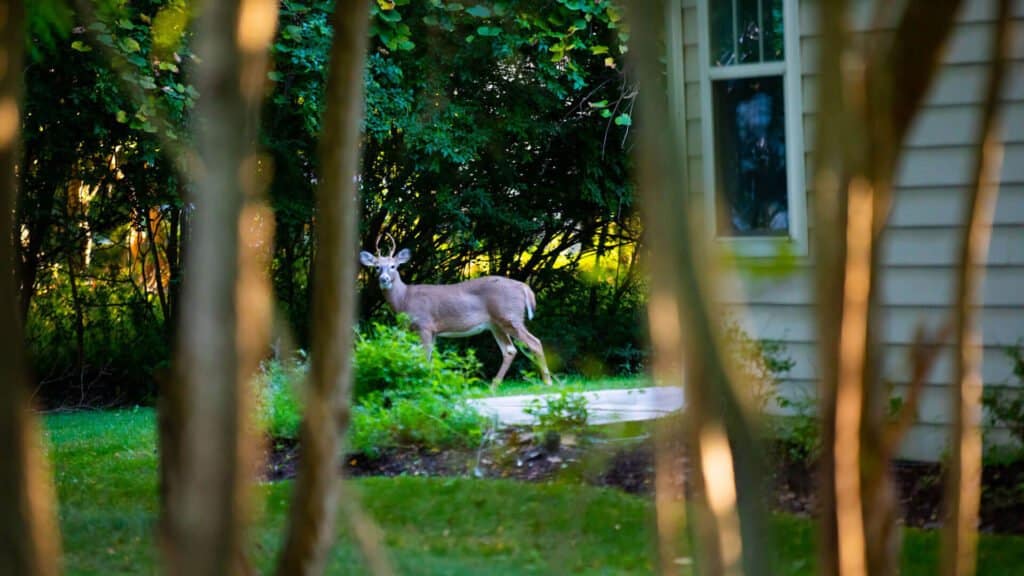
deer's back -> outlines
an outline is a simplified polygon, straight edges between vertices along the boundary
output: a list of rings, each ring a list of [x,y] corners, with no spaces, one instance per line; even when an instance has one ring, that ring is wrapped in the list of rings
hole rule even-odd
[[[436,328],[448,330],[468,330],[496,319],[521,319],[525,316],[527,286],[521,282],[500,276],[486,276],[451,285],[410,285],[407,300],[407,312],[415,322],[422,324],[432,320]]]

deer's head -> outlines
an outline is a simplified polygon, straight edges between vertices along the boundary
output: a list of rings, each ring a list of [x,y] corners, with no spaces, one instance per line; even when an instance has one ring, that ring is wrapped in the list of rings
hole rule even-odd
[[[408,249],[402,249],[395,255],[396,244],[389,234],[385,234],[391,244],[391,249],[388,255],[384,256],[379,248],[380,237],[378,237],[376,247],[377,256],[363,250],[360,254],[360,262],[367,267],[376,268],[380,288],[385,291],[390,290],[398,279],[398,267],[409,261],[411,254]]]

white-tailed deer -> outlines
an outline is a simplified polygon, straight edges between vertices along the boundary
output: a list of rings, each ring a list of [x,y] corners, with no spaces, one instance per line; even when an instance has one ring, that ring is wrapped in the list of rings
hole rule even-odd
[[[493,381],[494,387],[501,382],[517,353],[514,339],[523,342],[531,351],[545,384],[551,385],[551,378],[545,359],[541,341],[528,331],[525,325],[525,318],[532,319],[536,306],[535,295],[527,284],[504,277],[488,276],[448,285],[406,285],[399,276],[398,267],[410,260],[409,249],[403,249],[395,255],[395,241],[387,236],[392,243],[389,256],[382,256],[377,238],[376,256],[364,251],[360,253],[360,261],[364,266],[376,268],[379,284],[389,305],[397,312],[408,315],[413,329],[417,330],[429,361],[435,337],[458,338],[472,336],[489,329],[502,351],[503,361]]]

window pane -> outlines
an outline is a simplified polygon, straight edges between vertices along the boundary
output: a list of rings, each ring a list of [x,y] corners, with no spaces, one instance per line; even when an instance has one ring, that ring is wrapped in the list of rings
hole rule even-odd
[[[784,24],[782,0],[774,1],[763,2],[762,13],[762,27],[764,39],[763,43],[764,51],[763,61],[781,61],[785,58],[784,43]]]
[[[784,29],[782,0],[709,0],[710,14],[711,62],[712,66],[727,66],[741,63],[746,64],[782,60],[784,56]]]
[[[784,235],[789,231],[783,79],[780,75],[713,82],[714,127],[718,215],[718,231],[721,236],[765,235]]]
[[[711,63],[715,66],[723,66],[735,64],[735,43],[733,2],[729,0],[709,0],[710,14]]]

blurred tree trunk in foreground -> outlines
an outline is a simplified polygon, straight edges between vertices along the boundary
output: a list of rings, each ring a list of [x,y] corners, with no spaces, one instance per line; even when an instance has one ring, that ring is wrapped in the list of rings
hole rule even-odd
[[[60,546],[56,525],[54,496],[50,471],[40,446],[41,439],[28,388],[22,324],[15,281],[14,224],[13,217],[17,186],[15,172],[19,152],[21,83],[24,21],[25,12],[22,0],[0,0],[0,104],[0,512],[0,573],[19,575],[54,575],[58,573]]]
[[[999,176],[1003,151],[999,133],[1000,115],[999,103],[1013,40],[1010,8],[1012,0],[1000,0],[991,49],[991,64],[976,141],[978,146],[962,224],[954,321],[956,346],[954,364],[955,385],[950,389],[954,425],[951,436],[951,464],[947,474],[942,569],[948,576],[966,576],[975,573],[976,555],[976,535],[981,488],[982,440],[980,427],[982,386],[982,343],[977,311],[981,298],[981,289],[989,245],[993,215],[999,190]]]
[[[162,545],[167,573],[193,576],[249,573],[244,551],[249,479],[252,474],[253,442],[247,436],[250,405],[247,400],[251,379],[267,347],[270,307],[265,262],[261,264],[258,252],[271,235],[261,235],[260,209],[250,200],[257,194],[258,157],[250,149],[257,133],[256,112],[261,101],[266,74],[266,52],[275,31],[278,6],[274,0],[210,0],[204,2],[197,28],[196,52],[203,59],[194,69],[200,94],[195,123],[201,164],[197,175],[193,243],[189,250],[178,346],[178,378],[164,393],[161,438],[165,497],[162,513]]]
[[[342,432],[348,427],[354,338],[356,262],[358,227],[358,205],[356,201],[360,128],[363,111],[363,78],[368,26],[368,2],[363,0],[337,2],[333,16],[334,37],[331,50],[323,127],[320,143],[320,180],[318,189],[316,266],[313,307],[313,340],[309,388],[300,435],[302,454],[293,494],[288,531],[278,566],[280,576],[322,574],[335,536],[335,518],[337,510]],[[370,557],[370,563],[380,573],[382,559]]]
[[[696,496],[692,529],[697,567],[706,574],[771,574],[771,558],[766,543],[769,539],[760,442],[734,371],[722,344],[718,306],[713,297],[718,279],[716,258],[710,253],[711,244],[699,222],[703,213],[700,194],[685,195],[680,131],[672,127],[680,119],[667,109],[668,90],[662,79],[661,55],[655,33],[633,34],[630,50],[641,83],[639,141],[637,149],[638,182],[645,208],[645,223],[650,239],[653,294],[650,306],[652,338],[661,371],[669,384],[680,385],[680,373],[672,367],[672,359],[682,359],[685,375],[687,434],[690,461],[694,463],[692,482]],[[649,31],[658,30],[666,10],[661,0],[637,0],[631,4],[631,28]],[[662,574],[678,573],[677,534],[659,534],[659,565]],[[674,510],[658,509],[659,527],[676,531],[684,508],[659,497],[659,506],[673,506]],[[659,478],[658,488],[666,488],[669,482]],[[667,442],[659,441],[660,449],[665,450]]]

